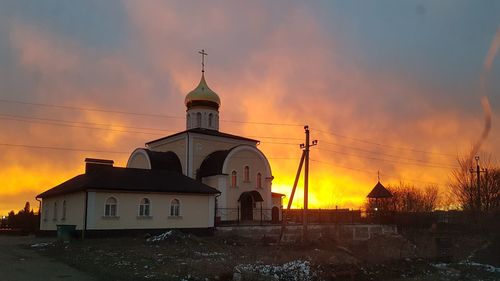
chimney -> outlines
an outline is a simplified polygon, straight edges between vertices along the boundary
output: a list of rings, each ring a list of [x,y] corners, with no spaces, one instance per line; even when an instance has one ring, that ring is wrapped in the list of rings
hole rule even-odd
[[[109,169],[113,167],[114,162],[113,160],[99,159],[89,158],[85,158],[85,164],[86,162],[85,169],[85,173],[88,174],[93,173],[104,170]]]

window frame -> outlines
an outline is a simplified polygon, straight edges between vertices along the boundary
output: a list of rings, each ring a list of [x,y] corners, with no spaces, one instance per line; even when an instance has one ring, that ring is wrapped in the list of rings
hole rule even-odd
[[[62,213],[61,220],[66,220],[67,212],[67,201],[65,200],[63,200],[62,205]]]
[[[196,115],[196,126],[199,128],[203,127],[202,126],[202,114],[201,112],[197,112]]]
[[[208,124],[209,128],[212,128],[213,126],[213,113],[209,113],[208,118]]]
[[[244,182],[250,182],[250,168],[247,164],[245,167],[244,165]]]
[[[50,214],[49,213],[49,205],[51,204],[46,203],[42,205],[43,220],[46,221],[50,220],[49,219]]]
[[[260,189],[264,188],[262,186],[262,175],[259,171],[256,176],[256,182],[257,180],[256,187]]]
[[[234,169],[231,173],[231,183],[230,187],[235,188],[237,187],[237,171],[235,170]]]
[[[181,217],[181,204],[179,199],[177,198],[173,198],[170,202],[170,210],[169,217]]]
[[[151,200],[147,197],[142,197],[139,202],[138,215],[140,217],[151,217]],[[142,202],[145,201],[144,203]]]
[[[110,196],[108,197],[107,197],[104,203],[104,212],[103,217],[117,217],[118,211],[118,199],[114,196]],[[114,200],[114,203],[108,203],[108,199],[109,200],[112,199]],[[112,210],[111,206],[114,206],[114,214],[112,214]],[[108,206],[110,206],[109,208],[108,210]]]
[[[56,200],[53,204],[54,209],[53,216],[53,221],[57,221],[57,214],[58,216],[57,207],[57,202]]]

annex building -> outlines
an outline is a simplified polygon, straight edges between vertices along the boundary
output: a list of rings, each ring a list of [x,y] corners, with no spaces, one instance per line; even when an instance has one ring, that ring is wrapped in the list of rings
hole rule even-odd
[[[269,162],[264,154],[256,147],[260,141],[219,131],[219,110],[221,103],[219,96],[208,87],[203,70],[201,79],[197,87],[186,95],[185,99],[186,113],[186,130],[169,136],[147,142],[144,147],[135,149],[131,154],[125,167],[114,167],[112,160],[86,158],[85,172],[36,196],[41,200],[40,230],[45,231],[55,231],[58,225],[75,225],[77,230],[87,231],[161,229],[177,228],[186,229],[211,229],[218,223],[237,221],[279,221],[281,212],[283,195],[271,191],[273,176]]]

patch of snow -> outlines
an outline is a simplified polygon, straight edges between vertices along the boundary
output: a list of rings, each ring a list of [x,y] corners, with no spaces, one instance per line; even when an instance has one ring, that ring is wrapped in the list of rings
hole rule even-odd
[[[492,265],[478,263],[476,262],[467,261],[463,261],[458,264],[460,264],[469,266],[473,266],[482,268],[487,271],[493,273],[500,273],[500,268],[492,266]]]
[[[174,232],[171,230],[166,232],[165,232],[159,235],[150,237],[151,238],[147,238],[147,242],[158,242],[163,241],[171,237]]]
[[[448,266],[448,264],[446,263],[434,263],[436,264],[431,264],[433,267],[443,269],[443,268],[447,268]]]
[[[51,243],[35,243],[37,244],[32,244],[31,247],[34,248],[41,248],[45,247],[50,246],[53,244]]]
[[[225,253],[211,252],[206,253],[202,252],[199,252],[195,251],[194,254],[206,257],[216,256],[220,256],[225,255]]]
[[[243,264],[237,265],[234,269],[236,276],[241,276],[245,272],[249,272],[273,278],[276,280],[288,280],[292,281],[306,280],[304,281],[312,280],[313,277],[311,273],[310,263],[308,261],[296,260],[280,265],[267,265]]]

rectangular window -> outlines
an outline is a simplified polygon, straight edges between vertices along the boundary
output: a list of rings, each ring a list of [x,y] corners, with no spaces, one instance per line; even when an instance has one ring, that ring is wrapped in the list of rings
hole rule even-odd
[[[179,206],[177,205],[172,205],[171,208],[171,216],[179,216]]]
[[[105,216],[116,216],[116,205],[106,205],[105,210]]]

